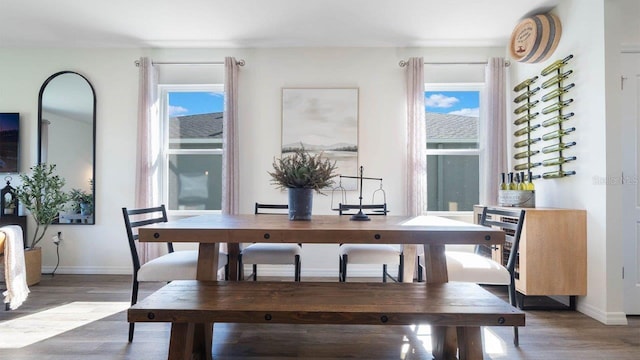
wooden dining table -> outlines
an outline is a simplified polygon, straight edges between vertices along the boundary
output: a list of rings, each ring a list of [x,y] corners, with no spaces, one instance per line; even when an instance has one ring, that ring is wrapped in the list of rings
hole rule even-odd
[[[281,216],[249,215],[224,215],[214,214],[196,216],[139,228],[139,242],[170,242],[199,243],[199,250],[197,280],[216,280],[220,244],[227,243],[229,255],[230,280],[239,280],[239,271],[237,266],[240,243],[288,243],[333,244],[349,243],[358,244],[396,244],[405,245],[403,250],[405,261],[403,278],[407,282],[413,282],[415,267],[416,246],[424,246],[427,283],[440,283],[448,281],[445,253],[445,244],[473,244],[496,245],[504,243],[504,233],[500,230],[430,215],[413,217],[407,216],[372,216],[370,221],[353,221],[347,216],[323,215],[314,215],[311,221],[291,221]]]
[[[349,216],[323,215],[314,215],[311,221],[291,221],[282,216],[248,215],[222,215],[215,214],[198,216],[140,227],[139,232],[139,242],[150,242],[199,243],[197,270],[197,280],[216,281],[217,277],[219,250],[220,244],[227,243],[229,252],[230,280],[240,280],[237,264],[240,243],[247,243],[360,244],[403,244],[404,262],[404,280],[411,283],[414,277],[416,250],[418,245],[424,247],[426,284],[439,284],[448,282],[445,245],[454,244],[499,245],[504,243],[504,231],[469,223],[433,216],[377,216],[368,221],[351,221]],[[448,358],[457,352],[456,326],[432,326],[434,356],[438,359]],[[196,348],[209,360],[212,330],[208,324],[197,324],[196,330],[189,330],[186,338],[197,338],[193,342],[199,344]],[[476,348],[475,355],[460,357],[472,359],[482,358],[482,348],[479,327],[471,335],[465,336],[469,340],[464,343]]]

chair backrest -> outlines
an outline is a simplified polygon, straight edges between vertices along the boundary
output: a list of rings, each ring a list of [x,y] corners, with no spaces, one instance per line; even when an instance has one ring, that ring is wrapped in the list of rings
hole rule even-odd
[[[510,273],[514,274],[518,255],[520,239],[522,229],[525,215],[525,210],[508,210],[500,208],[492,208],[486,207],[483,211],[480,223],[485,226],[489,226],[502,229],[505,233],[505,247],[503,247],[503,257],[506,249],[509,246],[508,255],[506,266]]]
[[[164,222],[168,222],[165,206],[163,205],[156,207],[148,208],[132,209],[122,208],[123,217],[128,238],[135,274],[141,266],[136,246],[136,243],[139,237],[136,228],[141,226]],[[172,243],[167,243],[169,253],[174,251]]]
[[[255,202],[255,209],[254,214],[261,214],[282,215],[288,215],[288,204],[267,204]]]
[[[387,215],[388,211],[386,202],[382,204],[372,204],[362,205],[362,211],[367,215]],[[352,215],[358,213],[360,209],[360,205],[350,204],[344,204],[340,203],[338,210],[340,215]]]

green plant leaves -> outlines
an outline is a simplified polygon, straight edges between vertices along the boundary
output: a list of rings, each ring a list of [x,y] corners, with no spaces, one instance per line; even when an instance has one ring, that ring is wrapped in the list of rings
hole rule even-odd
[[[292,155],[278,159],[274,159],[273,165],[274,171],[269,173],[272,178],[272,183],[276,185],[280,188],[311,188],[322,194],[321,189],[330,186],[333,182],[332,178],[335,177],[336,163],[329,160],[323,157],[323,153],[311,154],[302,147]]]

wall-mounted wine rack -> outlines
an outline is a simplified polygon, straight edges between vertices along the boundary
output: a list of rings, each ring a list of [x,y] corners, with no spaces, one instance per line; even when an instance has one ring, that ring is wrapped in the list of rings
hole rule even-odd
[[[552,144],[543,146],[541,150],[545,156],[554,155],[553,157],[543,159],[542,163],[543,167],[557,167],[552,171],[546,171],[542,174],[542,178],[546,179],[559,178],[576,174],[576,172],[571,170],[566,170],[566,165],[571,162],[576,160],[576,156],[566,156],[565,151],[570,148],[576,145],[576,141],[565,141],[565,137],[575,131],[575,127],[569,127],[564,123],[572,118],[575,113],[566,111],[567,107],[574,101],[572,98],[566,98],[567,93],[576,85],[573,82],[565,85],[565,81],[571,76],[573,70],[567,70],[565,66],[574,56],[570,55],[562,59],[556,61],[541,71],[542,77],[548,77],[541,85],[542,90],[547,92],[542,95],[541,100],[544,103],[551,103],[541,110],[542,115],[553,115],[542,121],[541,125],[545,130],[553,129],[553,131],[547,131],[541,136],[542,142],[552,142]]]
[[[575,175],[575,171],[565,169],[567,164],[576,160],[576,156],[567,156],[565,151],[576,145],[576,141],[565,141],[565,136],[569,135],[575,131],[575,127],[567,127],[565,122],[571,119],[575,114],[567,111],[567,107],[575,100],[566,96],[575,85],[574,83],[564,84],[574,71],[567,70],[565,66],[574,56],[570,55],[562,59],[556,61],[541,71],[541,76],[545,79],[540,86],[534,86],[538,80],[539,76],[526,79],[514,87],[515,96],[514,101],[516,105],[514,112],[516,119],[513,123],[518,128],[513,134],[516,138],[514,145],[515,150],[514,155],[516,162],[513,170],[530,172],[532,179],[542,178],[549,179]],[[534,159],[541,151],[544,156],[554,155],[541,161]],[[533,169],[541,167],[546,168],[542,174],[535,174]],[[539,104],[544,106],[538,113],[535,109]],[[537,124],[538,117],[549,116]],[[538,93],[542,94],[539,99],[531,98]],[[541,135],[536,135],[541,129],[545,133]],[[557,167],[552,170],[548,167]]]
[[[525,171],[531,174],[532,179],[539,178],[539,175],[533,174],[534,168],[538,167],[543,163],[534,161],[531,159],[541,151],[532,149],[532,145],[540,141],[541,137],[536,137],[532,134],[541,126],[533,123],[539,113],[534,111],[535,106],[539,103],[539,100],[532,100],[531,97],[540,91],[540,87],[531,88],[537,80],[539,76],[535,76],[525,80],[515,86],[513,90],[517,93],[522,92],[513,99],[516,106],[514,113],[517,117],[513,124],[519,127],[513,134],[518,139],[514,144],[515,151],[514,154],[514,160],[519,161],[524,160],[524,163],[515,163],[514,170],[519,171]],[[526,136],[523,140],[518,138]]]

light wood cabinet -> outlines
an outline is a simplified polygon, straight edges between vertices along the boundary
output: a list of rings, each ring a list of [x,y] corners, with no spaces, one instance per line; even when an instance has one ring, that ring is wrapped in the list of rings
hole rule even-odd
[[[587,289],[587,273],[586,214],[586,210],[546,208],[525,208],[525,218],[522,231],[519,252],[519,260],[516,266],[516,290],[524,295],[541,295],[545,296],[560,295],[586,295]],[[495,261],[505,263],[507,259],[503,255],[501,247],[491,249],[491,255]],[[475,205],[474,210],[474,222],[479,222],[484,206]]]

